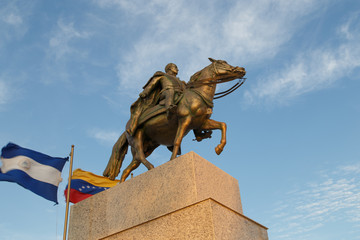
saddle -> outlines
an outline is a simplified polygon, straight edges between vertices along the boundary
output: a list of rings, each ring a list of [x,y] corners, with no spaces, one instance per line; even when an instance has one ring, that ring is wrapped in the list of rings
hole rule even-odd
[[[138,126],[142,125],[144,123],[152,118],[164,113],[166,113],[166,109],[164,104],[160,101],[159,104],[156,105],[147,109],[143,112],[141,114],[138,121]],[[178,104],[182,98],[183,97],[183,93],[177,93],[174,100],[174,104]]]

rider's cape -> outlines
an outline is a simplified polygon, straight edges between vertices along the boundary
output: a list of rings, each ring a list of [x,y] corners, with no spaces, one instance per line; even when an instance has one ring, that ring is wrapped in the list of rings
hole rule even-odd
[[[136,129],[139,125],[151,118],[166,111],[166,109],[161,105],[159,103],[160,94],[162,90],[161,85],[152,90],[146,98],[139,98],[132,104],[130,109],[131,113],[131,118],[137,118],[129,124],[134,124],[137,126],[131,126],[132,129]],[[175,97],[174,102],[176,104],[178,103],[182,96],[181,92],[185,89],[185,83],[179,80],[178,85],[180,86],[175,89],[177,93]],[[143,89],[147,87],[154,78],[159,78],[167,75],[166,73],[159,71],[152,76],[144,86]],[[130,126],[126,127],[130,129]]]
[[[159,86],[152,91],[150,93],[146,98],[140,98],[140,97],[131,105],[130,110],[131,114],[131,118],[136,118],[136,120],[131,122],[131,124],[135,124],[137,126],[132,126],[130,127],[134,129],[136,129],[139,124],[140,124],[138,120],[143,114],[145,110],[146,110],[154,106],[158,103],[161,89]],[[143,89],[145,89],[154,78],[161,77],[165,75],[165,73],[158,71],[152,76],[144,86]],[[127,128],[130,128],[128,125]]]

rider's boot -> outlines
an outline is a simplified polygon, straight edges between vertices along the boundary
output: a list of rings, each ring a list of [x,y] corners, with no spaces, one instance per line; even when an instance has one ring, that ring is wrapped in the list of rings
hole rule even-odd
[[[177,107],[177,105],[173,104],[172,104],[167,108],[166,112],[167,110],[167,118],[170,119],[174,117],[176,113]]]

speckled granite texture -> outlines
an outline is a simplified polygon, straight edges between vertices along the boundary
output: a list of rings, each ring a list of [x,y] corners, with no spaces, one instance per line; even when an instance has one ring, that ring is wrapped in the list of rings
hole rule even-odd
[[[110,240],[127,239],[131,240],[136,239],[142,240],[143,239],[194,239],[213,239],[214,233],[212,223],[212,215],[207,202],[201,202],[199,203],[163,216],[113,235],[103,239],[106,240]]]
[[[195,153],[190,152],[114,187],[89,198],[72,206],[69,227],[69,240],[116,239],[223,239],[253,239],[260,240],[267,239],[266,228],[243,216],[238,181]],[[242,236],[263,236],[254,238],[238,238],[239,231],[234,229],[241,229]],[[258,232],[253,235],[252,232]]]
[[[112,235],[101,239],[102,240],[268,240],[267,228],[230,209],[211,199],[208,199],[171,213]]]

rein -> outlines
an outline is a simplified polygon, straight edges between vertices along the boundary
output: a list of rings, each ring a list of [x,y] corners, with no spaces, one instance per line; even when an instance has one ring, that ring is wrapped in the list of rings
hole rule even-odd
[[[216,93],[215,92],[215,97],[212,99],[218,99],[224,97],[229,94],[235,91],[236,90],[245,82],[246,78],[241,78],[236,84],[227,90],[222,92]]]
[[[186,88],[195,88],[200,87],[206,85],[215,85],[217,84],[229,82],[234,80],[234,76],[236,80],[238,78],[238,74],[231,74],[224,78],[223,76],[217,76],[210,78],[208,78],[192,82],[187,84]],[[238,82],[233,86],[227,90],[219,93],[215,93],[215,95],[214,99],[218,99],[223,97],[235,91],[236,90],[245,82],[246,78],[240,78]]]

